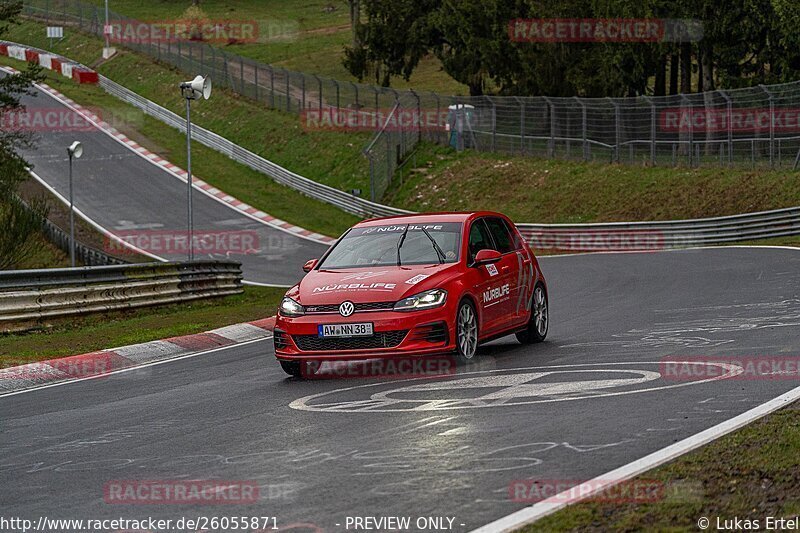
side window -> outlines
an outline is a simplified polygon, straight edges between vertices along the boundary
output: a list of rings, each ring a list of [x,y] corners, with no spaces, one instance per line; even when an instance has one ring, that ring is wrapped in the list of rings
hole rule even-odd
[[[496,245],[495,249],[499,252],[504,254],[512,251],[515,249],[512,243],[511,235],[504,221],[498,218],[486,218],[486,223],[493,238]]]
[[[494,248],[492,241],[483,219],[480,219],[473,222],[469,234],[469,261],[472,262],[478,252],[483,249],[490,249]]]
[[[503,221],[504,225],[506,226],[512,238],[513,246],[515,250],[525,250],[524,241],[522,237],[515,227],[511,224],[504,220]]]

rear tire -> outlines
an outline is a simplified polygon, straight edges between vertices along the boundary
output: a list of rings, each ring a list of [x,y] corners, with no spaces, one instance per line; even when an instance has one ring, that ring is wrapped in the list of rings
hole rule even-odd
[[[529,344],[538,343],[544,341],[547,335],[549,327],[549,308],[547,294],[542,284],[537,284],[532,295],[531,308],[531,315],[527,327],[522,331],[516,333],[517,340],[523,344]]]
[[[284,361],[279,361],[281,366],[284,371],[291,376],[296,377],[302,377],[301,365],[301,361]]]
[[[476,358],[479,332],[477,316],[475,309],[470,301],[464,300],[459,305],[456,317],[456,355],[458,364],[466,364],[471,362]]]

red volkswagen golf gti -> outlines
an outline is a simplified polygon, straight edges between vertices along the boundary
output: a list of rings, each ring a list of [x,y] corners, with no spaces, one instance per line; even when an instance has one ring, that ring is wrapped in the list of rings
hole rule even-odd
[[[307,275],[287,292],[279,307],[274,338],[276,356],[287,374],[300,376],[303,361],[366,359],[378,357],[417,356],[454,352],[460,363],[474,358],[478,344],[512,333],[524,344],[543,341],[548,331],[548,307],[547,286],[535,256],[511,221],[503,215],[489,212],[412,215],[368,220],[351,227],[319,260],[309,260],[304,267]]]

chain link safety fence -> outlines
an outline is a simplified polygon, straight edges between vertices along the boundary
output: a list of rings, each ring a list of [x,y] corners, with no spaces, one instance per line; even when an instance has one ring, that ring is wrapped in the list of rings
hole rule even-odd
[[[481,96],[445,96],[430,92],[404,91],[324,78],[316,75],[295,72],[247,59],[203,42],[180,39],[128,38],[112,41],[179,68],[186,73],[210,75],[214,83],[275,109],[299,114],[306,122],[310,111],[317,118],[357,113],[371,116],[376,134],[363,151],[370,164],[371,201],[380,201],[398,169],[409,160],[419,142],[425,140],[455,148],[574,160],[674,166],[735,165],[765,168],[797,168],[800,158],[800,82],[740,89],[660,97],[606,98],[580,98]],[[25,15],[51,25],[73,26],[99,36],[104,36],[104,9],[76,0],[25,0]],[[110,26],[128,28],[141,23],[112,12],[108,15]],[[419,119],[428,115],[435,117],[435,124]],[[347,130],[349,125],[336,124],[337,129]]]

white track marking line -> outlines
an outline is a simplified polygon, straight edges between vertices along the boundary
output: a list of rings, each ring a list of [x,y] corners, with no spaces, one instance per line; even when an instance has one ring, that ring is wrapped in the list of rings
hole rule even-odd
[[[617,484],[632,478],[713,441],[800,399],[800,386],[790,391],[735,417],[609,472],[538,503],[497,520],[472,531],[472,533],[490,533],[511,532],[577,502],[584,500]]]
[[[203,351],[191,353],[158,361],[116,370],[103,374],[82,378],[78,378],[42,386],[4,394],[0,394],[0,399],[7,397],[75,383],[90,380],[106,378],[111,375],[119,374],[139,370],[143,368],[169,363],[221,351],[244,346],[267,340],[271,340],[273,337],[271,334],[262,338]]]

